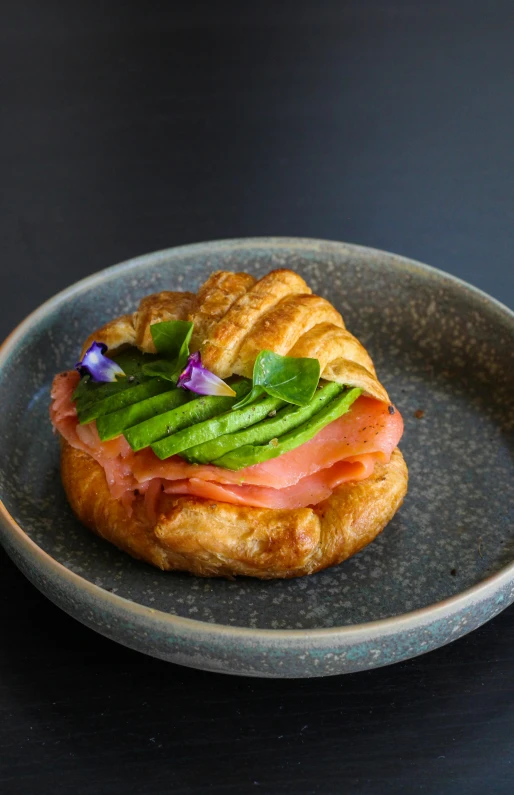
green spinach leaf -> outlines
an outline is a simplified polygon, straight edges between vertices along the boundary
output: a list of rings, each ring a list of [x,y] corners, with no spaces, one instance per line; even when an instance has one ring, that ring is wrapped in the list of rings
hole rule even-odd
[[[258,355],[254,365],[252,390],[245,398],[234,405],[233,409],[241,408],[258,399],[265,393],[299,406],[305,406],[310,402],[318,385],[320,374],[320,365],[318,360],[313,358],[295,358],[280,355],[268,350],[263,350]]]
[[[159,377],[176,383],[180,374],[185,367],[189,356],[189,345],[193,330],[193,323],[179,320],[175,321],[166,321],[150,325],[150,329],[154,343],[159,355],[164,357],[144,366],[143,371],[145,375]]]

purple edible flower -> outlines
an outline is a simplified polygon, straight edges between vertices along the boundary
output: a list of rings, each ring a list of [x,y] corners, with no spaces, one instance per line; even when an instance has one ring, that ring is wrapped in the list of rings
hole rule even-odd
[[[178,386],[202,395],[231,396],[236,396],[235,391],[221,379],[201,365],[201,356],[199,351],[189,356],[186,367],[181,374],[178,381]]]
[[[81,376],[89,375],[94,382],[112,382],[116,381],[118,376],[125,376],[125,374],[116,362],[104,355],[108,348],[104,343],[95,341],[89,348],[84,355],[81,361],[77,363],[76,368]]]

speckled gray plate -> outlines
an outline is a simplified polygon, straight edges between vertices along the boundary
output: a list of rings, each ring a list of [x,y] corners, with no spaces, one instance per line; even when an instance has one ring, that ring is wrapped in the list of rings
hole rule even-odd
[[[391,254],[344,244],[300,239],[252,239],[200,244],[147,255],[104,271],[66,290],[36,311],[7,340],[0,352],[1,538],[8,553],[30,580],[58,605],[90,627],[130,647],[174,662],[215,671],[270,677],[308,677],[360,670],[412,657],[458,638],[494,616],[514,600],[513,443],[514,411],[514,314],[487,296],[442,272]],[[267,582],[241,578],[231,582],[160,572],[125,555],[83,529],[67,507],[58,472],[58,446],[47,419],[50,384],[54,373],[75,364],[80,342],[106,319],[134,309],[141,296],[159,289],[195,289],[215,269],[247,270],[259,276],[278,266],[300,271],[315,291],[329,298],[342,312],[349,327],[369,349],[381,378],[403,415],[406,428],[401,445],[410,470],[410,490],[404,506],[377,541],[354,558],[333,569],[299,580]]]

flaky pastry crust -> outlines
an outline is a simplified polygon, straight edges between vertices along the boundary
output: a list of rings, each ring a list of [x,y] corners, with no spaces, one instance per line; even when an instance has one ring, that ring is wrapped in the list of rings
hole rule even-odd
[[[302,576],[336,564],[359,551],[377,536],[401,505],[407,490],[407,467],[398,448],[387,465],[376,465],[373,475],[364,481],[341,484],[327,500],[313,507],[290,510],[246,507],[199,498],[160,494],[157,522],[149,522],[141,495],[136,497],[130,518],[122,504],[111,497],[102,467],[94,459],[62,440],[61,469],[63,483],[72,509],[86,526],[121,549],[164,570],[184,570],[200,576],[222,576],[247,575],[266,579]],[[360,342],[347,330],[340,314],[327,300],[313,294],[303,279],[291,270],[275,270],[258,280],[246,273],[215,272],[196,293],[163,292],[143,298],[136,312],[111,321],[85,340],[83,354],[94,340],[104,342],[111,353],[133,344],[145,352],[155,352],[149,325],[164,320],[181,319],[195,322],[191,349],[201,351],[203,365],[223,379],[233,374],[251,377],[256,355],[265,348],[289,356],[319,358],[323,379],[361,388],[366,395],[389,402],[388,394],[377,378],[372,360]]]

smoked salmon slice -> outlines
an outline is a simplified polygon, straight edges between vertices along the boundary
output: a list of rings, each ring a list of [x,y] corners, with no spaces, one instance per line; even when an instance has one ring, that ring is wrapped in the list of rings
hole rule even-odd
[[[195,478],[190,478],[184,481],[169,481],[164,487],[164,491],[169,494],[181,494],[185,493],[213,500],[255,507],[272,507],[278,509],[290,509],[317,504],[331,495],[334,489],[343,482],[363,480],[373,472],[376,458],[372,455],[368,455],[355,462],[339,461],[327,469],[320,470],[314,474],[301,478],[296,484],[280,488],[261,486],[227,484]]]

